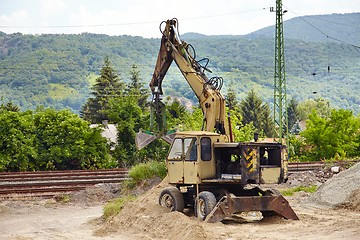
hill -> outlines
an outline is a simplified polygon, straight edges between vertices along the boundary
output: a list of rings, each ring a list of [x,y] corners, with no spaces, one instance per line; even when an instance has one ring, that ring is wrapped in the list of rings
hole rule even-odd
[[[74,35],[29,35],[0,33],[0,86],[2,90],[0,96],[3,102],[11,101],[20,106],[22,110],[33,109],[41,105],[58,109],[68,108],[77,113],[89,96],[90,86],[98,75],[105,57],[108,56],[114,67],[126,83],[129,79],[129,72],[133,63],[138,66],[141,78],[146,86],[151,78],[159,49],[160,39],[145,39],[140,37],[122,36],[111,36],[85,33]],[[285,38],[287,82],[289,98],[294,98],[299,101],[309,98],[322,97],[329,100],[333,106],[360,112],[360,100],[357,83],[360,76],[360,50],[350,45],[339,42],[317,41],[317,36],[309,32],[308,28],[298,27],[292,22],[301,20],[291,19],[285,23],[286,34]],[[234,88],[241,100],[252,89],[256,90],[265,101],[271,103],[273,97],[274,41],[273,33],[267,34],[268,29],[263,29],[246,36],[207,36],[195,33],[184,34],[183,38],[195,47],[197,59],[206,57],[210,59],[209,68],[214,72],[208,76],[218,75],[224,78],[223,94],[226,94],[228,88]],[[196,104],[197,100],[192,91],[185,83],[180,72],[174,64],[170,69],[163,83],[166,95],[186,98]],[[351,24],[344,22],[333,26],[339,31],[348,31],[341,36],[349,36],[346,40],[359,39],[360,30],[356,32],[353,28],[343,28],[344,24]],[[347,19],[350,15],[358,18],[359,14],[335,14],[323,16],[329,21],[339,22],[342,17]],[[308,16],[308,22],[320,16]],[[307,40],[304,36],[311,36]]]
[[[334,41],[334,38],[351,44],[360,45],[360,13],[351,13],[347,14],[316,15],[299,17],[293,18],[284,22],[284,36],[288,39],[296,39],[304,41],[319,42],[323,42],[325,43]],[[274,37],[274,26],[270,26],[254,32],[247,35],[247,37],[251,38]],[[326,37],[330,35],[330,38]]]

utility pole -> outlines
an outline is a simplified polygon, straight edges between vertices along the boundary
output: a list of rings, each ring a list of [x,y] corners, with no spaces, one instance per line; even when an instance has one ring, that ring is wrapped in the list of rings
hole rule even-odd
[[[274,86],[274,119],[278,142],[282,142],[283,138],[285,138],[286,143],[287,147],[289,143],[288,130],[288,116],[287,112],[286,89],[285,67],[284,44],[283,17],[283,15],[286,11],[282,12],[282,0],[276,0],[276,16],[275,39],[275,63]],[[273,7],[269,11],[274,12]]]

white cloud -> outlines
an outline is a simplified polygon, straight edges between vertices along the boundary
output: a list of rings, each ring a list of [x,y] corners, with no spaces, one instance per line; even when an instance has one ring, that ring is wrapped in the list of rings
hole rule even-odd
[[[148,37],[161,37],[160,33],[158,29],[160,22],[175,17],[179,19],[180,25],[180,33],[193,32],[197,32],[210,35],[223,34],[246,34],[256,29],[270,25],[275,21],[275,17],[269,13],[268,2],[264,4],[264,0],[254,0],[252,4],[245,5],[234,0],[222,2],[218,1],[210,1],[205,4],[199,1],[191,1],[185,0],[181,4],[177,4],[176,7],[168,3],[164,4],[164,0],[143,1],[135,0],[130,4],[125,4],[121,1],[115,9],[99,9],[95,11],[86,6],[82,6],[76,9],[71,13],[68,24],[71,25],[106,25],[108,26],[76,28],[70,30],[73,32],[89,32],[104,33],[112,35],[120,35],[124,34]],[[258,2],[259,6],[254,7],[254,2]]]
[[[28,26],[32,24],[32,21],[27,10],[26,10],[20,9],[22,10],[17,10],[13,12],[9,15],[1,15],[0,18],[1,25],[6,26],[8,27],[2,29],[0,30],[8,33],[19,32],[26,33],[30,33],[30,29],[26,28],[15,28],[12,26]]]
[[[273,24],[275,23],[275,14],[269,12],[269,7],[275,6],[275,0],[209,0],[205,1],[182,0],[181,3],[177,2],[160,0],[132,0],[128,1],[108,0],[103,1],[97,0],[34,0],[20,3],[20,0],[9,0],[7,4],[8,9],[0,8],[0,25],[5,26],[9,25],[16,26],[32,25],[37,27],[24,29],[16,28],[11,32],[36,33],[79,33],[83,32],[102,33],[112,35],[134,35],[148,37],[160,37],[161,35],[158,29],[160,22],[174,17],[178,18],[180,23],[179,28],[180,33],[195,32],[209,35],[230,34],[234,35],[245,34]],[[344,1],[332,0],[283,0],[284,9],[288,7],[290,11],[284,16],[284,20],[303,15],[354,12],[360,12],[359,0],[348,0]],[[61,26],[69,27],[57,28],[44,28],[38,26]],[[0,31],[10,32],[8,28],[1,28]],[[79,25],[84,27],[74,27]]]
[[[41,12],[40,10],[41,15],[45,16],[45,17],[58,15],[62,13],[67,7],[66,3],[62,0],[42,0],[40,4],[41,4]]]

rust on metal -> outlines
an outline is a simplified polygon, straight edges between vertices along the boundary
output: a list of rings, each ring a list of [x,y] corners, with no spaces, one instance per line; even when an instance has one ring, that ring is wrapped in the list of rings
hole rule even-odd
[[[300,220],[296,214],[291,207],[288,202],[284,197],[280,195],[276,196],[247,196],[233,197],[228,194],[221,199],[210,214],[207,217],[205,221],[213,223],[214,222],[218,222],[222,220],[226,217],[229,217],[234,214],[242,212],[256,211],[267,212],[273,212],[287,219],[296,220]]]

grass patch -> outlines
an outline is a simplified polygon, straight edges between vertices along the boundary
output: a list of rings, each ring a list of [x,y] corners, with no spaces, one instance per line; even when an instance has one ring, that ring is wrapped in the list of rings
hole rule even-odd
[[[134,181],[137,183],[143,180],[149,179],[157,176],[161,178],[162,180],[166,175],[166,168],[165,163],[161,162],[152,161],[145,163],[141,163],[132,167],[129,172],[129,175],[132,179]]]
[[[113,216],[118,214],[126,203],[133,200],[137,197],[130,195],[126,195],[126,190],[130,190],[135,188],[141,181],[149,179],[156,177],[160,177],[162,180],[166,176],[167,172],[165,163],[163,162],[150,161],[146,163],[141,163],[132,167],[129,171],[129,177],[132,179],[127,180],[122,183],[122,187],[123,191],[122,192],[125,196],[113,200],[109,202],[104,206],[103,211],[103,218],[106,219]]]
[[[96,79],[101,76],[94,73],[90,73],[88,77],[87,76],[88,81],[90,84],[92,86],[96,84]]]
[[[70,195],[64,194],[66,195],[59,195],[54,197],[56,198],[53,198],[57,201],[55,202],[66,203],[67,203],[71,201],[71,199]]]
[[[158,177],[162,179],[166,176],[167,172],[165,163],[163,162],[150,161],[150,162],[145,163],[141,163],[132,167],[129,171],[129,175],[130,179],[122,182],[122,189],[125,191],[122,193],[126,193],[127,190],[132,190],[144,180],[150,179],[156,177]]]
[[[126,193],[127,190],[131,190],[135,188],[137,184],[137,182],[136,182],[132,179],[128,179],[130,180],[126,180],[121,183],[122,189],[122,193]]]
[[[107,219],[110,217],[117,215],[121,210],[125,204],[126,203],[130,201],[132,201],[136,198],[133,196],[124,196],[126,197],[121,197],[113,200],[109,202],[104,206],[103,211],[103,218]]]
[[[49,96],[53,98],[54,99],[64,99],[67,97],[73,96],[79,94],[78,91],[73,88],[60,84],[55,84],[51,83],[53,84],[49,84],[49,88],[48,93],[49,91]]]
[[[318,187],[314,185],[308,187],[300,186],[299,186],[282,190],[280,190],[281,194],[284,196],[293,196],[295,192],[299,192],[301,191],[305,192],[314,193],[317,189]]]

